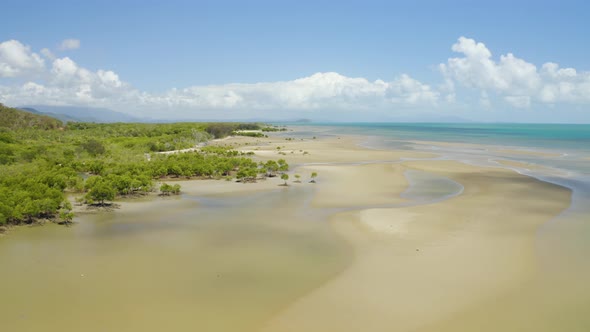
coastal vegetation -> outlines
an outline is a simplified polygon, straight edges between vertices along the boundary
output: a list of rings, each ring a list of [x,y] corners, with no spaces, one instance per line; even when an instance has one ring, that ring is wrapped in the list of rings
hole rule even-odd
[[[255,138],[268,137],[268,136],[258,131],[236,131],[231,134],[238,136],[255,137]]]
[[[287,186],[288,185],[287,182],[289,178],[289,175],[284,173],[284,174],[281,175],[281,179],[284,180],[284,186]]]
[[[247,157],[251,154],[237,152],[230,146],[205,146],[190,152],[165,154],[161,152],[192,148],[212,138],[221,138],[240,130],[260,130],[260,124],[238,123],[169,123],[161,124],[115,123],[111,124],[63,122],[47,116],[38,115],[0,105],[0,225],[9,224],[30,223],[40,219],[58,220],[65,223],[70,222],[73,218],[71,206],[66,198],[67,193],[77,195],[79,203],[103,206],[122,196],[144,195],[154,191],[154,181],[162,179],[187,178],[228,179],[234,177],[247,180],[255,180],[258,175],[264,176],[287,171],[289,167],[284,160],[270,161],[265,164],[259,164]],[[159,188],[161,193],[166,195],[180,193],[180,186],[164,184]]]
[[[178,184],[170,185],[166,183],[164,183],[160,186],[159,191],[160,189],[160,195],[166,196],[173,195],[178,195],[180,192],[181,186]]]
[[[315,179],[317,176],[318,175],[317,172],[312,172],[311,174],[311,178],[310,183],[316,183]]]
[[[261,131],[266,132],[273,132],[286,131],[288,130],[284,127],[272,126],[261,127]]]

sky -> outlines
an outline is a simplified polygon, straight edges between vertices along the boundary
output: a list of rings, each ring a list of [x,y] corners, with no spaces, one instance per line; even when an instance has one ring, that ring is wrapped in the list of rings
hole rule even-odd
[[[137,116],[158,119],[254,119],[287,120],[302,118],[339,121],[442,121],[466,119],[472,121],[590,123],[590,19],[590,4],[583,1],[249,1],[24,1],[3,0],[0,24],[0,102],[10,106],[55,105],[107,108]]]

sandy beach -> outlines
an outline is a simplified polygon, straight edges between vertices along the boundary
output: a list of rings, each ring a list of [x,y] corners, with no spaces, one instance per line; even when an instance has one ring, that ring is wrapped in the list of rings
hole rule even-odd
[[[222,144],[235,144],[241,151],[254,153],[256,158],[263,160],[280,157],[297,166],[290,174],[306,175],[316,171],[319,175],[311,204],[314,208],[341,211],[330,216],[330,223],[335,231],[354,247],[355,261],[338,276],[297,300],[265,324],[263,331],[411,331],[422,328],[435,331],[437,324],[491,299],[507,294],[534,277],[536,260],[534,250],[535,235],[538,228],[569,206],[571,193],[569,189],[536,180],[508,169],[472,166],[455,161],[432,160],[438,155],[420,152],[369,150],[358,146],[361,137],[342,136],[333,138],[284,141],[278,139],[254,140],[241,138],[226,140]],[[461,184],[465,189],[460,195],[440,202],[405,207],[409,201],[400,195],[409,187],[404,174],[409,169],[441,175]],[[533,164],[499,159],[499,166],[536,168]],[[529,151],[503,150],[497,152],[528,155],[547,155]],[[270,187],[265,183],[257,185],[260,189]],[[479,147],[470,143],[469,148]]]
[[[185,247],[200,253],[194,257],[216,267],[204,274],[197,268],[186,266],[179,270],[187,277],[174,276],[175,285],[157,285],[145,281],[138,289],[119,289],[126,299],[115,306],[119,313],[110,316],[116,319],[142,314],[142,324],[125,324],[126,331],[156,331],[166,326],[176,328],[195,326],[212,331],[351,331],[445,331],[444,322],[454,321],[448,331],[462,331],[462,320],[452,320],[496,298],[509,295],[535,277],[537,263],[534,245],[537,230],[570,204],[571,190],[516,173],[509,167],[529,165],[501,160],[497,167],[481,167],[450,160],[439,160],[437,154],[406,150],[379,150],[360,147],[365,138],[356,136],[291,139],[272,135],[268,138],[233,137],[210,144],[230,145],[243,152],[253,152],[256,161],[283,158],[291,165],[288,187],[277,177],[246,184],[220,180],[174,180],[182,186],[182,197],[137,199],[121,202],[119,208],[107,214],[121,221],[95,224],[101,213],[82,214],[76,221],[82,233],[105,227],[105,235],[123,230],[132,238],[118,237],[112,247],[123,251],[111,269],[125,269],[125,257],[132,258],[136,252],[128,241],[137,241],[137,254],[150,253],[151,260],[171,269],[191,256],[170,257],[182,254]],[[460,191],[438,190],[442,182],[422,183],[423,187],[433,189],[430,199],[418,200],[407,194],[428,177],[410,179],[411,174],[429,174],[461,187]],[[195,287],[193,294],[203,294],[201,306],[215,301],[204,313],[209,320],[197,322],[189,309],[191,300],[185,296],[178,302],[170,294],[188,288]],[[133,312],[135,293],[150,287],[154,297],[168,304],[169,313],[162,313],[155,301],[150,307]],[[165,280],[170,277],[153,269],[148,261],[136,260],[134,276],[140,280],[143,272]],[[85,282],[112,278],[86,264],[75,263],[84,265]],[[236,276],[221,283],[228,292],[221,295],[206,291],[220,275]],[[6,324],[14,330],[25,327],[36,328],[42,326],[11,319]],[[236,304],[222,311],[232,315],[233,322],[224,322],[221,309],[226,300]],[[101,300],[94,304],[99,311],[111,305],[108,299],[95,294]],[[53,315],[50,309],[37,321],[40,325]],[[80,319],[93,320],[86,311],[79,311]],[[96,323],[95,331],[116,325]],[[317,172],[316,183],[309,183],[311,172]],[[242,289],[244,277],[252,284]],[[294,182],[295,174],[301,175],[301,183]],[[149,319],[152,309],[159,314]],[[172,220],[164,216],[174,211]],[[111,264],[104,257],[101,264]],[[165,246],[158,250],[154,243]]]
[[[436,324],[481,303],[510,292],[533,277],[535,272],[534,238],[537,229],[568,206],[571,194],[568,189],[536,180],[507,169],[478,167],[452,161],[431,160],[436,154],[407,151],[391,151],[371,150],[359,147],[362,137],[342,136],[335,138],[283,141],[279,139],[255,140],[241,138],[226,140],[222,144],[234,144],[242,151],[255,153],[256,158],[263,160],[281,157],[297,167],[290,173],[305,176],[316,171],[319,177],[311,203],[314,208],[347,210],[330,216],[330,225],[354,248],[355,260],[347,269],[330,281],[295,301],[264,325],[263,331],[409,331],[425,327],[436,331]],[[438,203],[403,207],[408,201],[399,195],[409,187],[404,172],[409,169],[438,174],[462,184],[465,189],[461,195]],[[513,161],[500,160],[500,165],[521,167],[530,165]],[[546,155],[534,152],[503,150],[504,154]],[[252,190],[272,189],[271,181],[253,186]],[[217,193],[227,184],[210,187]],[[241,186],[238,191],[252,189]],[[200,193],[207,193],[206,185]]]
[[[348,209],[330,217],[331,226],[355,248],[355,261],[343,273],[297,301],[267,323],[263,331],[411,331],[421,328],[436,331],[436,324],[479,304],[512,291],[533,278],[536,270],[534,242],[537,229],[569,206],[571,193],[569,189],[539,181],[508,169],[479,167],[452,161],[427,160],[437,155],[404,151],[389,151],[369,150],[358,147],[359,137],[341,137],[315,141],[275,142],[247,149],[263,160],[277,155],[276,146],[280,146],[288,162],[306,165],[293,171],[305,174],[315,170],[322,177],[311,202],[314,207]],[[465,189],[459,196],[438,203],[404,207],[362,208],[379,205],[400,205],[407,201],[399,195],[409,186],[403,172],[409,169],[438,174],[462,184]],[[502,160],[499,165],[521,167],[534,165]],[[507,153],[539,155],[534,152],[520,151],[503,151]],[[300,150],[308,151],[306,155],[299,154]]]
[[[451,162],[411,162],[406,167],[440,173],[464,184],[465,192],[458,197],[439,203],[415,207],[370,209],[348,212],[333,216],[330,223],[355,246],[357,255],[353,264],[338,277],[297,302],[270,323],[266,331],[357,331],[361,330],[382,331],[409,331],[441,321],[467,308],[511,290],[531,278],[535,271],[535,264],[533,243],[536,229],[566,207],[570,194],[568,190],[529,179],[509,171],[492,171]]]

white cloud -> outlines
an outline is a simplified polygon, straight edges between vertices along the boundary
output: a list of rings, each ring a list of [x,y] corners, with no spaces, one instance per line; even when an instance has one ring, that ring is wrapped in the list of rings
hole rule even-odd
[[[11,105],[39,104],[62,105],[79,105],[111,107],[119,109],[123,105],[136,102],[136,98],[132,97],[138,93],[127,84],[121,81],[116,73],[106,70],[91,71],[81,67],[68,57],[53,60],[51,69],[45,73],[46,80],[42,83],[36,82],[30,82],[20,85],[7,86],[0,89],[0,102]]]
[[[574,103],[585,103],[590,102],[590,72],[578,72],[572,68],[559,68],[559,65],[555,63],[545,63],[542,67],[540,74],[544,81],[546,82],[540,90],[539,95],[540,100],[547,103],[567,102]]]
[[[0,43],[0,77],[18,77],[37,73],[43,70],[45,65],[43,59],[38,54],[31,52],[30,47],[23,44],[16,40],[11,40]]]
[[[16,105],[31,104],[89,105],[119,109],[123,107],[127,110],[140,109],[147,112],[175,110],[187,115],[195,111],[229,110],[266,111],[278,112],[286,110],[307,111],[333,110],[356,111],[404,107],[431,106],[436,104],[440,94],[428,86],[404,74],[391,82],[379,80],[371,82],[363,78],[351,78],[335,73],[319,73],[306,77],[290,81],[202,86],[195,86],[182,89],[173,89],[161,94],[152,94],[136,90],[120,80],[117,74],[111,71],[100,70],[93,72],[80,67],[69,57],[54,60],[49,79],[45,84],[30,83],[12,88],[0,94],[2,102]]]
[[[460,100],[460,89],[469,88],[479,93],[479,105],[477,98],[472,101],[478,109],[491,109],[503,103],[519,108],[526,108],[537,103],[553,104],[562,103],[590,104],[590,73],[578,71],[572,68],[561,68],[557,63],[545,63],[540,68],[509,53],[496,59],[485,45],[472,39],[461,37],[451,48],[461,56],[448,59],[446,63],[439,65],[443,80],[434,87],[405,74],[388,81],[349,77],[333,72],[322,72],[289,81],[265,82],[250,84],[233,83],[220,85],[194,86],[170,90],[160,93],[150,93],[137,90],[123,80],[113,70],[92,70],[82,67],[69,57],[58,58],[48,49],[41,49],[42,57],[18,41],[12,40],[0,43],[0,85],[0,102],[11,105],[40,104],[63,105],[80,105],[111,108],[116,110],[142,112],[155,116],[160,116],[173,111],[176,116],[188,117],[198,113],[219,114],[224,110],[229,117],[239,111],[269,114],[283,111],[334,112],[394,112],[400,109],[431,109],[442,110],[455,102],[460,107],[470,107]],[[73,42],[70,48],[79,46],[79,42]],[[50,64],[47,68],[44,61]]]
[[[433,105],[437,103],[439,96],[439,92],[433,91],[429,85],[420,82],[403,73],[398,79],[397,79],[389,83],[384,83],[388,86],[387,93],[390,101],[394,103],[410,105],[419,104],[431,104]]]
[[[58,83],[71,83],[75,80],[77,81],[85,76],[79,69],[76,63],[68,57],[63,57],[65,58],[60,58],[53,61],[53,65],[51,71],[52,79]]]
[[[291,110],[304,111],[315,111],[324,109],[357,111],[379,109],[402,108],[437,105],[440,93],[429,86],[405,74],[389,82],[381,80],[370,81],[364,78],[352,78],[334,72],[318,73],[291,81],[265,82],[250,84],[235,83],[222,85],[194,86],[155,94],[139,91],[122,81],[114,71],[105,70],[92,71],[82,67],[69,57],[56,58],[49,49],[42,49],[41,53],[51,62],[51,68],[45,68],[43,59],[18,42],[12,40],[9,45],[17,45],[21,54],[17,57],[4,57],[9,59],[10,69],[4,71],[15,77],[17,69],[32,67],[30,59],[37,59],[43,75],[41,81],[0,87],[0,101],[12,105],[33,104],[88,105],[118,109],[135,109],[165,111],[172,109],[179,111],[184,110],[186,115],[189,111],[224,110],[269,111]],[[69,48],[80,44],[73,42],[63,43]],[[23,61],[26,55],[30,60]]]
[[[526,108],[531,106],[532,102],[551,103],[557,102],[584,103],[590,102],[590,73],[578,74],[574,68],[559,69],[558,65],[554,63],[545,63],[539,71],[535,65],[518,58],[511,53],[500,56],[499,61],[494,60],[490,51],[483,43],[479,43],[472,39],[460,37],[457,43],[452,46],[452,50],[458,53],[462,53],[463,57],[449,58],[446,64],[440,64],[439,68],[447,80],[452,80],[465,87],[495,92],[511,105],[520,108]]]
[[[42,48],[44,49],[41,49],[40,53],[46,58],[53,61],[56,57],[55,56],[50,50],[46,48]]]
[[[406,75],[401,76],[390,82],[379,80],[371,82],[363,78],[351,78],[332,72],[326,73],[317,73],[310,76],[289,81],[269,82],[250,84],[233,84],[206,86],[195,86],[183,89],[173,89],[162,95],[143,95],[142,102],[146,104],[158,104],[162,106],[201,109],[225,109],[268,110],[286,109],[293,110],[318,110],[322,109],[343,110],[363,110],[368,109],[401,106],[432,105],[437,102],[439,94],[428,86]]]
[[[80,48],[80,40],[76,39],[66,39],[62,41],[59,47],[59,49],[63,51],[66,50],[74,50]]]

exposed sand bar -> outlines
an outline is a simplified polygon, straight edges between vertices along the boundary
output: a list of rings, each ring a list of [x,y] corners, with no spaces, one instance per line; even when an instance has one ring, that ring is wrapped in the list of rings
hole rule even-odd
[[[347,208],[385,204],[396,204],[406,201],[399,196],[407,187],[408,183],[403,173],[405,168],[399,164],[369,164],[365,165],[346,166],[342,165],[338,166],[332,165],[307,167],[302,169],[304,175],[314,171],[321,175],[321,186],[317,186],[317,192],[311,204],[316,207],[331,207]]]
[[[409,158],[424,159],[436,157],[436,154],[413,151],[379,150],[369,149],[361,147],[358,144],[364,141],[365,137],[349,136],[342,136],[334,138],[297,140],[287,141],[276,138],[252,140],[253,139],[228,140],[223,144],[236,144],[241,151],[246,152],[254,152],[256,156],[262,160],[284,158],[291,164],[316,163],[346,163],[380,161],[394,161],[403,158]]]
[[[449,161],[419,161],[403,163],[409,168],[441,174],[461,183],[465,188],[463,194],[436,204],[399,208],[383,208],[346,212],[333,216],[332,223],[336,230],[356,247],[356,259],[348,269],[336,278],[299,300],[269,323],[264,331],[410,331],[444,320],[473,306],[516,288],[534,277],[535,270],[534,239],[537,228],[568,206],[571,191],[560,187],[545,183],[508,171],[482,168]]]

